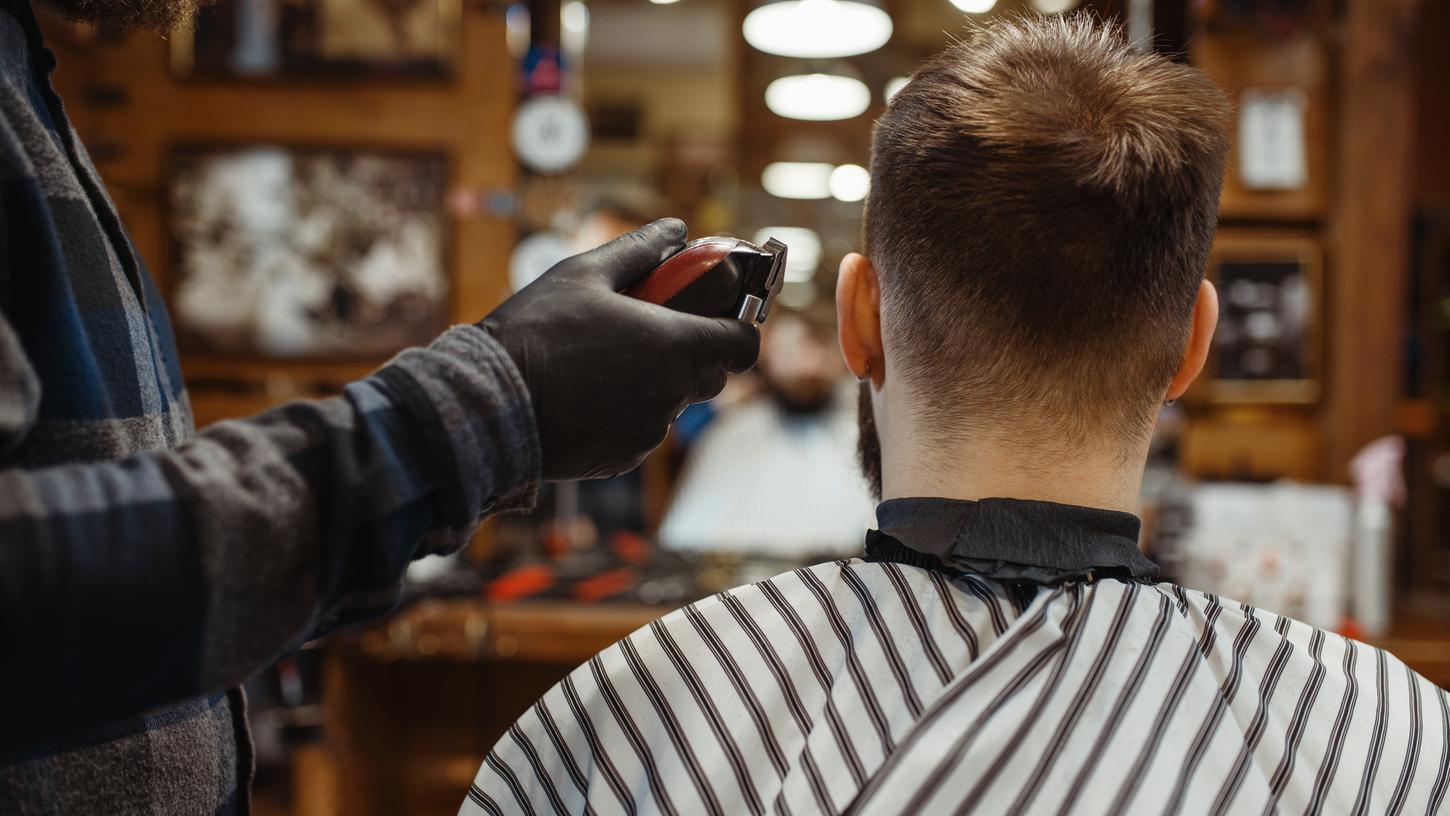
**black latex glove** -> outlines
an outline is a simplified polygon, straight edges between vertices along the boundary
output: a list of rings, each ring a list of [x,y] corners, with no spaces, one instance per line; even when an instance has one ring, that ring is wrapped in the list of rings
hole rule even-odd
[[[713,398],[724,386],[726,373],[746,370],[756,362],[760,338],[755,326],[731,318],[701,318],[618,294],[682,248],[686,235],[685,225],[677,219],[662,219],[586,253],[565,260],[499,306],[479,324],[503,345],[521,372],[530,393],[542,448],[542,475],[545,480],[570,480],[607,477],[633,470],[664,438],[672,422],[688,404]]]

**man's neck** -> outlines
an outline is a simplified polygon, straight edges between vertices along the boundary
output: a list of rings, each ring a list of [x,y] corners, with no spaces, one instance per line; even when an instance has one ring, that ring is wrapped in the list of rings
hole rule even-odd
[[[1071,445],[1044,439],[1035,440],[982,434],[946,445],[935,444],[919,435],[894,435],[887,439],[883,433],[883,498],[936,497],[976,500],[988,498],[1010,498],[1136,512],[1146,456],[1147,439],[1134,451],[1113,446]]]

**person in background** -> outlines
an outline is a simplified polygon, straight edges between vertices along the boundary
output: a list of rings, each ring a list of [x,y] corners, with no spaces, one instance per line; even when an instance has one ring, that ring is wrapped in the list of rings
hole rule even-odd
[[[725,412],[706,428],[691,451],[659,535],[665,547],[682,551],[746,553],[785,559],[848,554],[857,548],[860,530],[870,522],[873,503],[855,464],[856,431],[852,414],[854,400],[835,342],[835,316],[828,303],[804,311],[776,310],[765,330],[757,375],[764,385],[762,394]]]
[[[654,622],[589,661],[548,694],[503,737],[481,767],[460,813],[938,814],[943,813],[1442,813],[1450,783],[1450,697],[1384,651],[1251,606],[1156,580],[1156,567],[1139,553],[1136,505],[1154,423],[1163,401],[1180,397],[1205,365],[1218,313],[1215,289],[1204,278],[1228,151],[1229,100],[1201,73],[1125,43],[1120,32],[1088,16],[1003,18],[976,28],[918,70],[875,125],[863,254],[844,258],[837,288],[840,346],[849,371],[861,380],[862,463],[882,501],[862,558],[822,564],[722,593]]]
[[[629,470],[663,439],[672,420],[687,404],[718,394],[727,373],[749,368],[759,350],[756,329],[739,321],[688,316],[618,294],[684,245],[685,224],[665,219],[561,264],[477,322],[450,329],[429,346],[407,350],[333,399],[295,403],[196,433],[164,302],[135,250],[50,81],[54,64],[28,0],[0,0],[0,814],[228,814],[248,811],[252,758],[241,682],[321,631],[390,609],[411,560],[461,548],[485,516],[530,506],[541,482],[609,476]],[[168,31],[195,12],[193,0],[52,0],[61,14],[110,28],[140,25]]]

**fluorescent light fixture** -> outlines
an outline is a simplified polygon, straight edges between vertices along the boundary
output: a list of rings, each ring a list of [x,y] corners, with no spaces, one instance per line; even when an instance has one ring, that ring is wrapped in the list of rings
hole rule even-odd
[[[952,4],[962,11],[967,13],[976,14],[983,14],[991,11],[996,4],[996,0],[951,0]]]
[[[560,6],[560,45],[567,61],[578,58],[583,52],[587,43],[590,20],[590,11],[583,0],[567,0]]]
[[[749,13],[743,22],[743,34],[749,44],[761,51],[782,56],[809,59],[837,58],[864,54],[878,49],[889,41],[893,28],[890,16],[881,8],[853,0],[779,0],[758,7]]]
[[[659,5],[667,5],[676,3],[679,0],[650,0],[651,3]]]
[[[561,25],[565,31],[576,34],[582,34],[588,31],[590,19],[589,11],[585,3],[580,0],[569,0],[561,6]]]
[[[900,76],[888,80],[883,90],[883,97],[888,104],[892,98],[909,83],[910,78],[905,76]]]
[[[527,53],[531,30],[531,18],[527,7],[521,3],[514,3],[508,7],[505,14],[506,28],[506,45],[510,54],[516,58],[520,59]]]
[[[830,177],[834,167],[830,163],[807,162],[776,162],[766,166],[762,174],[761,182],[764,189],[775,197],[794,199],[824,199],[830,197]]]
[[[822,254],[822,243],[818,234],[813,230],[801,227],[785,226],[770,226],[760,230],[755,234],[754,241],[757,245],[762,245],[772,237],[784,242],[788,248],[785,275],[785,283],[800,283],[810,281],[814,276],[820,263]]]
[[[1064,13],[1073,9],[1079,4],[1079,0],[1032,0],[1031,4],[1038,11],[1044,14],[1055,14]]]
[[[831,196],[843,202],[855,202],[863,200],[866,196],[869,189],[870,174],[864,167],[854,164],[847,164],[836,167],[831,173],[828,182],[828,186]]]
[[[861,115],[870,105],[871,93],[866,84],[852,77],[825,73],[812,73],[782,77],[771,82],[765,92],[765,101],[770,110],[780,116],[794,119],[820,121],[849,119]]]

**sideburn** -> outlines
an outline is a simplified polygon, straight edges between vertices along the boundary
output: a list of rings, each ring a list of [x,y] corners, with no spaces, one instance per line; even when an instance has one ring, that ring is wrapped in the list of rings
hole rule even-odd
[[[858,401],[858,460],[873,497],[879,501],[882,494],[882,459],[880,441],[875,422],[869,381],[860,383]]]

